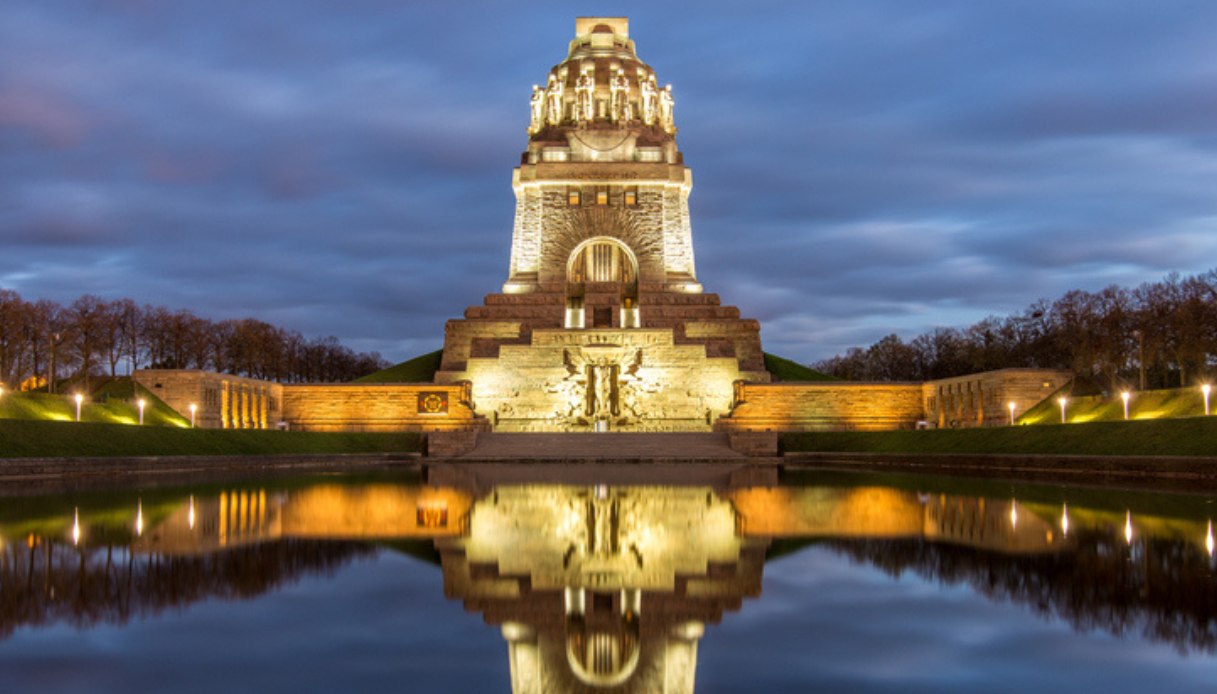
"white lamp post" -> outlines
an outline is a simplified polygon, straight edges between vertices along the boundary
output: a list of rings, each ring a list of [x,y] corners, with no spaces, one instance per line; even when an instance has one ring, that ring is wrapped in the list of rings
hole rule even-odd
[[[1127,391],[1122,391],[1121,396],[1123,403],[1123,416],[1124,420],[1129,420],[1129,407],[1130,393]]]
[[[191,417],[191,428],[195,428],[196,417],[197,409],[198,409],[196,404],[192,403],[189,406]]]
[[[1204,384],[1201,386],[1204,402],[1204,413],[1206,416],[1210,415],[1210,395],[1212,391],[1212,386],[1209,384]]]
[[[137,402],[139,413],[139,425],[143,426],[144,422],[144,413],[146,405],[146,399],[140,398]]]
[[[1062,396],[1058,398],[1058,403],[1060,407],[1061,413],[1061,422],[1062,424],[1066,423],[1066,416],[1067,398]]]
[[[1010,419],[1010,424],[1012,427],[1015,423],[1015,412],[1016,406],[1015,402],[1012,401],[1008,403],[1008,407]]]
[[[75,402],[76,406],[76,421],[79,422],[81,421],[81,410],[83,399],[83,394],[77,393],[74,397]]]

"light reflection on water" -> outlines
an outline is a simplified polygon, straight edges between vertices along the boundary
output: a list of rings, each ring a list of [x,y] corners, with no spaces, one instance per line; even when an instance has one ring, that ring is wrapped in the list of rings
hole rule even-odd
[[[439,691],[692,691],[846,689],[858,691],[1068,690],[1102,681],[1109,691],[1208,690],[1217,677],[1217,577],[1209,499],[1191,496],[1004,487],[996,483],[954,493],[938,492],[933,480],[854,477],[807,478],[782,486],[713,489],[709,487],[514,485],[483,492],[392,480],[321,480],[86,495],[73,499],[6,499],[0,513],[0,668],[7,681],[53,690],[119,691],[160,676],[182,691],[250,688],[400,690],[403,679]]]

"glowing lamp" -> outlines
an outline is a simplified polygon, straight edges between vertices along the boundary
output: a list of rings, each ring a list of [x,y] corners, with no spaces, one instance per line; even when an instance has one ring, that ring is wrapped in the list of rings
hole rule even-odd
[[[1123,402],[1123,416],[1124,420],[1129,420],[1129,405],[1130,395],[1129,391],[1123,391],[1121,394],[1121,398]]]
[[[144,424],[144,413],[146,405],[146,401],[141,397],[137,402],[139,413],[139,424],[142,425]]]
[[[1015,412],[1016,406],[1015,402],[1010,401],[1007,406],[1009,411],[1010,420],[1010,424],[1012,427],[1015,423]]]
[[[1068,400],[1067,398],[1062,396],[1058,398],[1058,403],[1060,407],[1061,413],[1061,420],[1062,424],[1066,423],[1066,411]]]
[[[1212,391],[1212,386],[1209,384],[1203,384],[1201,387],[1204,403],[1204,413],[1206,416],[1210,415],[1210,395]]]
[[[76,408],[76,421],[79,422],[81,421],[81,409],[84,397],[81,393],[77,393],[74,397]]]
[[[196,415],[198,407],[194,402],[189,405],[189,409],[191,417],[191,428],[194,428],[196,424]]]

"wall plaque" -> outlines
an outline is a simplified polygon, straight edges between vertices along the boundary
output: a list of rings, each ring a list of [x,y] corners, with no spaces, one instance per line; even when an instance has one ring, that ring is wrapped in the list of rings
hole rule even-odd
[[[448,414],[448,393],[445,391],[425,391],[418,394],[418,399],[417,410],[419,414]]]

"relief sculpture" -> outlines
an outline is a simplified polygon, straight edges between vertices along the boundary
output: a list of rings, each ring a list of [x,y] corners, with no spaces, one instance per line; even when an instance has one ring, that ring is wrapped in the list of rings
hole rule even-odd
[[[555,416],[576,426],[591,427],[602,421],[615,428],[637,424],[644,416],[639,394],[657,392],[658,384],[645,383],[639,372],[642,365],[642,350],[614,349],[611,355],[588,355],[578,349],[563,349],[563,358],[566,374],[564,378],[546,388],[547,392],[562,395],[563,404]]]

